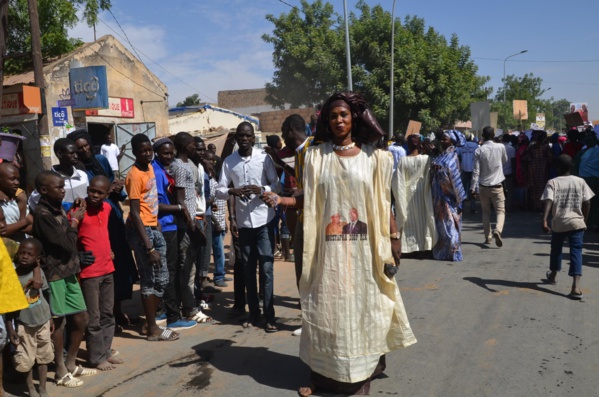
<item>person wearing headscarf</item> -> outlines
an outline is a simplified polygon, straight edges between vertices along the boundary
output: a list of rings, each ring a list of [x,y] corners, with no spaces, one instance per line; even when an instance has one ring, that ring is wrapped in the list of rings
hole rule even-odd
[[[526,209],[527,205],[527,187],[528,185],[527,180],[526,161],[525,156],[529,143],[529,139],[525,134],[521,133],[518,137],[518,146],[516,152],[515,181],[515,190],[513,198],[515,206],[521,209]]]
[[[329,98],[323,106],[316,131],[314,142],[307,150],[303,170],[303,194],[295,197],[281,197],[267,192],[263,198],[270,205],[285,205],[303,209],[304,223],[304,242],[303,267],[299,286],[303,321],[300,346],[300,358],[311,368],[311,385],[299,389],[300,396],[309,396],[317,390],[341,394],[368,394],[371,379],[381,374],[385,367],[385,353],[414,344],[416,340],[411,330],[396,281],[391,275],[399,264],[401,247],[391,213],[391,193],[390,189],[393,161],[384,141],[385,134],[360,95],[353,93],[338,93]],[[327,221],[339,213],[341,222],[359,225],[363,222],[367,226],[358,228],[360,233],[326,235]]]
[[[437,241],[437,234],[435,228],[430,178],[431,172],[432,156],[428,154],[435,149],[428,139],[424,140],[420,134],[412,134],[406,138],[408,146],[408,154],[400,159],[392,179],[392,185],[398,231],[401,237],[401,247],[402,253],[407,253],[431,251]]]
[[[465,137],[458,131],[450,130],[444,132],[441,136],[440,145],[442,152],[432,162],[432,194],[436,229],[438,234],[438,240],[433,249],[433,257],[438,260],[462,261],[461,243],[461,225],[462,203],[467,198],[463,187],[460,174],[458,157],[454,147],[465,145]]]
[[[573,174],[583,178],[595,195],[591,200],[591,206],[588,218],[586,223],[589,230],[595,230],[599,228],[599,151],[598,138],[594,131],[589,131],[584,136],[584,143],[586,147],[579,152],[574,160],[573,170]]]
[[[123,181],[116,179],[109,162],[107,158],[100,154],[94,155],[91,148],[92,139],[86,129],[78,129],[68,134],[68,138],[75,142],[80,163],[78,167],[85,172],[90,180],[99,175],[107,177],[111,183],[110,193],[106,200],[111,206],[113,210],[109,219],[109,236],[114,254],[115,273],[114,274],[115,290],[114,313],[118,325],[130,325],[128,317],[121,312],[121,302],[132,298],[132,286],[139,278],[136,266],[130,248],[126,242],[125,227],[123,217],[123,211],[120,204],[127,198]]]
[[[545,188],[546,184],[549,179],[549,165],[553,162],[553,157],[547,141],[547,132],[540,130],[534,130],[532,134],[532,141],[526,152],[526,156],[528,176],[528,196],[529,206],[533,211],[540,212],[543,210],[543,204],[541,201],[541,197]]]

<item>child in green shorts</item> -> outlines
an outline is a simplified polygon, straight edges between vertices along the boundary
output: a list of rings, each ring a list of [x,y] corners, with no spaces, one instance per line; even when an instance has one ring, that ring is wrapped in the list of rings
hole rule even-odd
[[[76,363],[76,358],[88,321],[88,315],[82,292],[77,278],[80,268],[77,240],[78,236],[77,227],[86,212],[85,201],[78,198],[69,211],[69,219],[61,205],[65,194],[64,186],[65,182],[61,175],[53,171],[41,171],[34,182],[41,197],[35,211],[32,233],[42,244],[45,256],[42,267],[51,289],[50,309],[54,318],[55,328],[52,335],[55,351],[56,375],[57,386],[76,387],[84,383],[76,377],[94,375],[98,371],[91,369],[85,369]],[[66,321],[69,321],[69,345],[66,358],[63,358],[63,334]]]

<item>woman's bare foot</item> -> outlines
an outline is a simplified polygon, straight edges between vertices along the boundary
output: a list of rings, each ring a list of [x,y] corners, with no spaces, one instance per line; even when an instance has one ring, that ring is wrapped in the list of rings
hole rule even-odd
[[[102,362],[95,368],[101,371],[107,371],[115,369],[116,367],[113,365],[107,360]]]
[[[301,397],[306,397],[310,396],[314,393],[315,389],[314,386],[310,385],[311,386],[301,387],[300,387],[298,391],[298,395]]]
[[[109,363],[119,365],[117,364],[122,364],[125,362],[122,359],[112,356],[107,359],[107,360]]]

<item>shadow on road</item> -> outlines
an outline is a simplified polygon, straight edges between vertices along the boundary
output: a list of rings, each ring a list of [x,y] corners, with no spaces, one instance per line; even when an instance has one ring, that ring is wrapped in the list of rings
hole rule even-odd
[[[463,279],[477,285],[482,288],[494,293],[499,291],[489,287],[490,286],[498,286],[514,288],[521,289],[528,289],[546,293],[562,297],[567,297],[567,295],[558,292],[553,290],[541,287],[541,285],[546,285],[541,282],[537,283],[533,282],[521,282],[505,280],[495,279],[483,279],[476,277],[464,277]]]
[[[272,351],[265,347],[236,346],[234,341],[222,339],[218,339],[205,342],[192,347],[201,361],[207,362],[217,370],[241,376],[249,376],[261,385],[273,388],[296,391],[304,381],[308,379],[309,373],[308,367],[296,356],[292,356]]]

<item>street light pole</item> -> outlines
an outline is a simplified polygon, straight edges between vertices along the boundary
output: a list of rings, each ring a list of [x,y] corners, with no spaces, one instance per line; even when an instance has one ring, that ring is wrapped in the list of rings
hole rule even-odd
[[[389,123],[389,129],[388,136],[390,141],[393,137],[394,127],[394,119],[393,121],[394,113],[394,108],[393,110],[394,102],[394,46],[395,24],[395,20],[394,15],[396,0],[394,0],[392,10],[391,31],[391,54],[390,77],[390,100]]]
[[[350,44],[349,33],[349,28],[347,8],[347,2],[348,1],[344,0],[344,17],[345,21],[346,51],[347,72],[348,76],[348,91],[353,91],[352,73],[351,66]]]
[[[529,50],[523,50],[519,52],[511,55],[507,57],[504,59],[503,76],[504,89],[503,98],[503,102],[506,102],[506,80],[505,82],[506,76],[506,63],[509,58],[522,54],[527,52]]]

